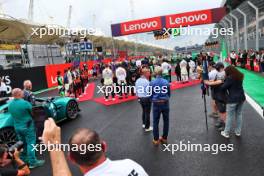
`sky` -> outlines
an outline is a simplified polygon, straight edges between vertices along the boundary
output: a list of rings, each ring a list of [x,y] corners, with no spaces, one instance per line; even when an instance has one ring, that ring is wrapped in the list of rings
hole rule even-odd
[[[69,5],[72,4],[72,9],[71,28],[81,27],[86,28],[95,28],[104,35],[111,36],[110,24],[133,20],[159,16],[164,15],[175,14],[184,12],[214,8],[220,7],[223,0],[92,0],[34,0],[34,22],[48,24],[56,24],[66,26],[67,22]],[[204,43],[208,36],[183,36],[167,40],[155,40],[153,35],[145,34],[139,34],[135,35],[131,35],[123,37],[119,37],[119,39],[136,41],[164,47],[165,48],[171,48],[178,46],[182,47],[187,45],[200,44]],[[2,12],[18,19],[27,19],[28,14],[29,0],[0,0]],[[209,25],[197,26],[204,28],[212,28],[213,24]]]

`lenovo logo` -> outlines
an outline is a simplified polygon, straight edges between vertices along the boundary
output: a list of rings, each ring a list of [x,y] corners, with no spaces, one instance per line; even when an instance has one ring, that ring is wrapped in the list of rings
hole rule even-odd
[[[161,19],[159,18],[150,18],[152,19],[140,20],[131,22],[123,23],[121,25],[121,30],[122,34],[131,34],[141,32],[146,32],[156,30],[161,28]]]
[[[175,18],[169,17],[169,21],[171,25],[178,24],[187,23],[191,23],[197,21],[195,22],[200,21],[206,21],[208,18],[207,14],[200,14],[202,15],[198,14],[200,15],[186,16]]]
[[[204,24],[210,23],[212,20],[211,15],[211,11],[209,10],[203,10],[205,11],[200,11],[192,13],[185,13],[176,15],[172,15],[166,16],[166,24],[167,28],[175,28],[181,26],[195,25]]]

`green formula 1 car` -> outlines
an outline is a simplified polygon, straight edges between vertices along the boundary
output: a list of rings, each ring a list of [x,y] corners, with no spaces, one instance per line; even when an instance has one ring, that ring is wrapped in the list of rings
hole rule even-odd
[[[41,136],[43,130],[45,118],[46,120],[48,117],[52,117],[57,123],[64,120],[69,119],[74,119],[78,116],[80,109],[79,111],[79,106],[77,100],[73,98],[67,97],[53,97],[51,98],[40,98],[36,99],[36,105],[33,106],[33,119],[35,123],[36,129],[37,137]],[[8,105],[10,101],[9,98],[3,98],[1,99],[0,100],[0,144],[7,144],[9,145],[15,143],[17,139],[16,138],[16,134],[14,128],[14,123],[13,119],[11,115],[8,111]]]

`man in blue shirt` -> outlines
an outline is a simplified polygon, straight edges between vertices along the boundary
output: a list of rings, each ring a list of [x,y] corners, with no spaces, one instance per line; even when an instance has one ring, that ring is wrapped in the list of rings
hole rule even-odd
[[[35,105],[35,96],[32,91],[32,82],[30,80],[26,80],[25,82],[24,80],[24,100],[25,100],[32,104],[33,105]]]
[[[153,144],[157,146],[160,142],[163,143],[167,143],[167,140],[169,128],[169,107],[170,89],[170,85],[168,81],[162,78],[162,69],[160,66],[156,66],[155,69],[156,79],[155,79],[150,83],[150,87],[152,91],[151,97],[153,105],[153,136],[154,134]],[[163,131],[163,135],[159,139],[159,122],[161,114],[162,114],[164,123]]]
[[[150,83],[148,79],[150,76],[150,69],[149,69],[145,67],[145,68],[142,69],[141,73],[141,77],[137,79],[136,84],[135,82],[136,90],[136,94],[138,97],[138,101],[140,102],[142,109],[142,120],[143,124],[142,127],[146,129],[144,130],[147,132],[154,130],[153,129],[150,125],[150,120],[151,104],[150,93],[151,93],[149,90],[149,85]]]

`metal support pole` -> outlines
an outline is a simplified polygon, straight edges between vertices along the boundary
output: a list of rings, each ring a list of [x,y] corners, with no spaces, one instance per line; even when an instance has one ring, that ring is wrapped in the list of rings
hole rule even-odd
[[[228,53],[232,52],[231,51],[231,36],[227,35],[225,35],[225,37],[227,41],[227,45]],[[224,20],[223,23],[226,27],[227,29],[228,27],[228,22],[227,24]]]
[[[231,49],[234,50],[234,34],[231,38]],[[231,20],[226,17],[225,20],[229,23],[231,28],[233,28],[233,24],[232,20]]]
[[[260,50],[259,49],[259,8],[252,3],[253,2],[247,1],[248,4],[254,9],[255,9],[256,13],[256,51]]]
[[[244,13],[241,9],[237,8],[236,10],[243,15],[244,19],[244,49],[247,50],[248,50],[248,46],[247,35],[248,31],[247,26],[247,17],[246,13]]]
[[[227,52],[230,53],[230,49],[229,46],[230,48],[230,43],[227,35],[224,35],[225,41],[226,39],[227,48]],[[220,24],[221,26],[227,29],[228,27],[227,23],[224,21],[223,20]]]
[[[240,48],[240,46],[239,42],[240,44],[239,37],[239,32],[238,19],[236,16],[230,13],[230,16],[235,19],[236,23],[236,27],[237,41],[237,46],[236,44],[237,48],[237,53]]]

